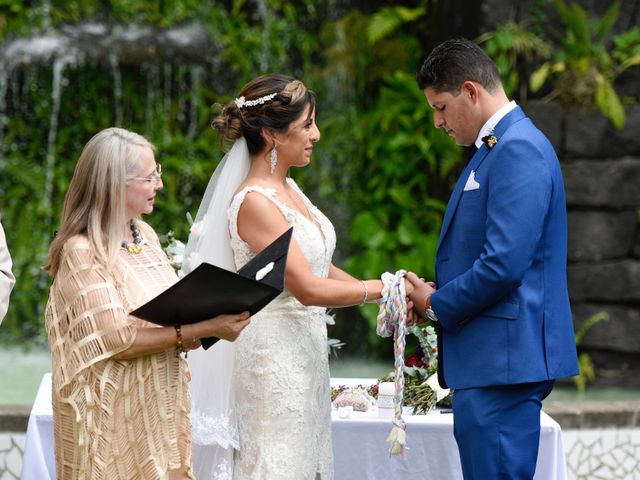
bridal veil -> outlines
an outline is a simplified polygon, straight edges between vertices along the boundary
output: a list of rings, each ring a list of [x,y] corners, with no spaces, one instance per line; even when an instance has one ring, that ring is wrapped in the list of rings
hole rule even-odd
[[[191,376],[190,388],[192,403],[193,459],[195,476],[200,479],[232,480],[233,450],[239,448],[238,432],[234,409],[232,385],[233,361],[233,343],[221,340],[207,350],[199,349],[189,352],[188,360]],[[232,271],[236,271],[230,240],[227,211],[234,194],[247,176],[251,163],[246,141],[242,137],[236,140],[232,148],[224,157],[212,176],[204,195],[190,233],[181,273],[187,274],[204,261]]]

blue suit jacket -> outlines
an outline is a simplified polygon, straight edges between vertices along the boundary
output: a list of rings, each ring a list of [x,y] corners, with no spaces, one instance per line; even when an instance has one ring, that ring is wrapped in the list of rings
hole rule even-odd
[[[566,280],[567,225],[564,186],[559,162],[551,144],[517,106],[499,122],[493,131],[499,142],[490,150],[483,144],[462,173],[450,199],[443,221],[436,258],[436,282],[438,290],[431,296],[431,304],[440,322],[439,374],[441,382],[454,389],[535,382],[576,375],[578,371],[575,341]],[[462,191],[472,170],[479,189]]]

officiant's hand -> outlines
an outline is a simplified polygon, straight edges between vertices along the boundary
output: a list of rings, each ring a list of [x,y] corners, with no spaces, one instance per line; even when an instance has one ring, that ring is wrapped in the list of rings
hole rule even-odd
[[[240,314],[228,315],[220,315],[213,318],[196,323],[189,326],[185,326],[186,339],[198,339],[208,337],[217,337],[231,342],[235,341],[241,332],[250,322],[249,312],[244,312]],[[186,329],[191,327],[196,331],[192,333]],[[191,343],[186,347],[190,349]]]
[[[414,303],[413,308],[416,314],[421,318],[423,317],[425,304],[427,297],[434,293],[436,291],[434,282],[425,282],[424,279],[419,278],[414,272],[408,272],[405,276],[406,280],[411,283],[414,288],[411,292],[407,294],[408,298]]]

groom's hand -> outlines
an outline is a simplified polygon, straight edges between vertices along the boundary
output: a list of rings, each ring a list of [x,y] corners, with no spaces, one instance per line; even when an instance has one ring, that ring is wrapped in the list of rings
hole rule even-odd
[[[413,289],[407,296],[413,303],[413,307],[416,314],[421,318],[424,316],[424,308],[427,297],[434,293],[436,291],[434,282],[426,282],[422,279],[412,272],[407,272],[405,279],[413,285]]]

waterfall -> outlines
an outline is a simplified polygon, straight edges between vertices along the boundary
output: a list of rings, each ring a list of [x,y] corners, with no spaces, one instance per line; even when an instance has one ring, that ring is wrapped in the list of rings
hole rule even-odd
[[[171,63],[163,63],[163,94],[162,105],[163,109],[162,116],[162,123],[165,134],[163,136],[165,142],[169,141],[170,128],[171,122],[171,105],[172,99],[171,94],[172,88],[172,67]]]
[[[152,131],[154,123],[155,111],[156,110],[155,105],[156,100],[155,93],[159,84],[159,75],[158,66],[154,64],[151,65],[147,64],[143,64],[143,70],[146,74],[147,79],[146,83],[147,85],[145,111],[146,129],[148,132]]]
[[[183,123],[186,117],[186,94],[187,86],[185,81],[186,69],[184,66],[180,65],[177,72],[177,93],[178,97],[177,102],[177,112],[176,117],[179,123]]]
[[[190,110],[189,124],[187,136],[191,141],[195,137],[198,131],[199,123],[199,111],[198,107],[199,103],[198,101],[201,84],[201,79],[204,73],[204,70],[202,66],[196,65],[191,68],[191,81],[192,79],[191,87]]]
[[[59,117],[61,92],[63,84],[64,69],[69,65],[73,64],[75,60],[75,56],[71,53],[55,59],[53,67],[52,90],[52,101],[49,130],[47,140],[47,151],[45,165],[45,183],[44,188],[43,203],[45,215],[45,231],[49,232],[52,222],[52,214],[51,210],[53,187],[53,178],[55,162],[55,146]]]
[[[233,74],[219,67],[221,44],[214,37],[215,31],[206,25],[196,24],[166,29],[92,22],[56,25],[57,4],[51,0],[43,0],[26,14],[34,27],[28,36],[13,38],[8,36],[0,41],[0,194],[5,227],[14,258],[14,270],[20,279],[14,291],[8,323],[15,333],[32,335],[40,332],[49,278],[41,269],[61,210],[64,192],[59,190],[69,181],[72,169],[86,138],[108,123],[138,130],[143,134],[156,137],[157,142],[193,139],[199,134],[199,97],[208,75],[215,74],[222,82]],[[181,177],[179,187],[186,197],[193,194],[191,179]],[[186,168],[194,168],[191,162],[185,161]],[[69,104],[78,109],[70,112]]]
[[[4,144],[4,136],[5,128],[8,122],[8,118],[6,112],[6,98],[8,83],[8,78],[9,72],[4,68],[0,68],[0,175],[1,175],[5,165],[5,154],[6,148]]]
[[[43,0],[42,4],[43,20],[42,26],[45,31],[49,31],[51,28],[51,0]]]
[[[116,126],[122,126],[122,81],[117,54],[114,52],[110,52],[109,56],[109,60],[114,82],[114,113],[115,117],[114,124]]]
[[[262,21],[263,28],[262,29],[262,46],[259,57],[259,63],[261,71],[265,72],[269,69],[270,63],[269,47],[270,45],[270,33],[269,33],[271,21],[271,17],[266,0],[256,0],[258,14]]]

